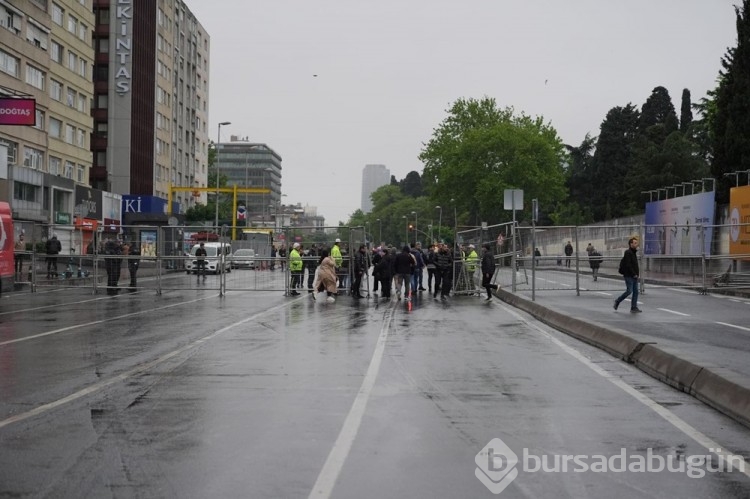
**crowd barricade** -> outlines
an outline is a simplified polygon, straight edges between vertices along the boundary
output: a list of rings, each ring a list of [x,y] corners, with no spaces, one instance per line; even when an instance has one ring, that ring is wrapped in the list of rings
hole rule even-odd
[[[62,288],[85,288],[96,294],[112,288],[112,269],[119,269],[116,288],[129,291],[212,290],[222,294],[228,291],[277,291],[288,296],[308,291],[312,286],[321,251],[331,249],[338,237],[342,257],[339,273],[340,294],[350,294],[354,276],[353,259],[361,244],[366,246],[370,258],[373,236],[363,227],[291,227],[252,231],[252,237],[232,240],[226,227],[184,226],[100,226],[96,231],[82,225],[38,224],[22,222],[27,250],[13,252],[21,271],[15,273],[16,289],[33,291]],[[750,251],[739,252],[729,244],[738,227],[729,225],[645,225],[641,223],[596,224],[584,226],[546,227],[515,226],[511,223],[464,228],[455,234],[453,288],[456,295],[478,295],[481,290],[481,261],[484,245],[489,245],[497,268],[492,282],[513,291],[613,291],[624,288],[617,267],[631,237],[638,237],[642,288],[646,291],[651,284],[705,291],[750,290]],[[218,267],[204,279],[195,274],[191,249],[202,241],[217,246]],[[302,245],[303,274],[292,281],[289,250],[296,241]],[[107,241],[114,240],[139,247],[140,255],[107,255],[105,249]],[[240,249],[253,249],[253,265],[235,265],[234,253]],[[363,277],[360,293],[369,294],[372,287],[370,272]],[[588,247],[601,254],[601,262],[594,273]],[[47,243],[54,236],[60,244],[59,253],[47,254]],[[466,262],[472,244],[478,256],[475,263]],[[569,240],[573,250],[569,256],[564,251]],[[743,231],[750,230],[749,224],[740,224]],[[135,280],[130,280],[135,262]]]

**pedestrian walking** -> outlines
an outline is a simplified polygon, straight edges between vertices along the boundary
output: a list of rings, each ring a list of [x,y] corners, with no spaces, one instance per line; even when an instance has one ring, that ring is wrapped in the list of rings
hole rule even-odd
[[[639,243],[637,238],[630,238],[628,242],[629,248],[625,251],[619,266],[619,273],[623,275],[626,285],[626,289],[624,293],[614,300],[614,311],[618,309],[620,303],[632,294],[631,301],[631,313],[639,313],[643,311],[638,308],[638,296],[639,292],[638,288],[639,266],[637,256],[637,251]]]
[[[320,258],[316,275],[316,280],[314,283],[314,288],[316,292],[321,292],[326,291],[327,295],[327,302],[331,303],[335,302],[335,298],[337,295],[337,278],[335,262],[329,255],[329,251],[326,249],[321,249]],[[313,297],[315,300],[315,293],[313,293]]]
[[[490,301],[492,298],[492,291],[498,289],[498,285],[490,283],[495,273],[496,267],[494,256],[492,253],[490,244],[486,243],[483,246],[483,254],[481,262],[482,282],[482,287],[484,287],[487,293],[486,301]]]
[[[413,270],[411,280],[411,289],[413,292],[418,290],[422,291],[426,289],[421,286],[421,278],[425,264],[424,263],[423,255],[420,248],[421,244],[412,242],[410,245],[410,251],[416,262],[416,264]]]
[[[570,240],[565,245],[564,249],[564,253],[566,256],[566,267],[570,269],[571,263],[571,257],[573,253],[573,247]]]
[[[352,297],[355,299],[359,299],[363,298],[360,292],[361,285],[363,277],[367,270],[366,249],[365,245],[361,244],[357,252],[354,256],[353,268],[354,276],[354,281],[352,287]]]
[[[313,293],[314,289],[313,285],[315,277],[315,273],[318,265],[318,247],[314,243],[311,248],[308,250],[303,251],[303,271],[307,270],[307,283],[308,293]]]
[[[411,253],[409,245],[404,245],[401,252],[396,255],[394,264],[396,281],[395,283],[396,287],[397,299],[401,301],[401,287],[404,286],[404,296],[407,302],[411,300],[410,286],[412,275],[416,266],[416,259]]]
[[[434,243],[429,246],[427,253],[426,260],[425,260],[428,276],[428,293],[433,293],[433,281],[435,280],[436,268],[435,262],[436,250],[436,246]]]
[[[396,252],[394,248],[388,248],[384,250],[382,257],[376,266],[373,272],[373,276],[377,275],[380,282],[381,296],[385,299],[390,299],[391,296],[392,282],[394,274],[394,268]]]
[[[600,266],[603,261],[602,255],[597,251],[593,245],[589,244],[587,251],[589,255],[589,263],[592,273],[593,281],[597,281]]]
[[[446,243],[442,243],[441,247],[436,256],[436,282],[433,297],[437,298],[438,288],[440,288],[441,299],[444,300],[450,295],[452,285],[453,261],[453,255],[449,247]]]
[[[373,293],[375,294],[379,291],[380,278],[377,269],[379,264],[383,257],[383,253],[381,247],[378,247],[373,250],[371,261],[373,268],[372,274],[373,278]]]

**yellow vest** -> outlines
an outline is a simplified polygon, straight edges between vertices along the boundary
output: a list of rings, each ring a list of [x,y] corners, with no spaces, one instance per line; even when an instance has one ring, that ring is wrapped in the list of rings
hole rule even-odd
[[[297,249],[292,249],[289,255],[290,261],[289,265],[290,271],[301,271],[303,266],[302,259]]]
[[[332,248],[331,251],[331,257],[334,261],[336,267],[341,267],[343,262],[343,258],[339,247],[336,243]]]

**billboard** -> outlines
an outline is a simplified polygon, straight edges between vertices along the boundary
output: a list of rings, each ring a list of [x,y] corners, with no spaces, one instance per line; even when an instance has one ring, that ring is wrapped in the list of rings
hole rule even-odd
[[[731,224],[730,231],[730,255],[750,254],[750,186],[730,188],[730,194],[729,219]]]
[[[17,125],[34,126],[36,118],[35,105],[35,99],[29,98],[16,98],[0,97],[0,125]]]
[[[715,212],[715,193],[713,191],[650,202],[646,204],[645,223],[645,237],[643,249],[645,255],[699,255],[703,253],[709,256],[712,239],[712,230],[703,228],[713,224]]]

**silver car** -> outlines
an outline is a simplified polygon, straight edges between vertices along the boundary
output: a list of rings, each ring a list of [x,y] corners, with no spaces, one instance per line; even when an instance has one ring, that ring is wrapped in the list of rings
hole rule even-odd
[[[256,257],[254,249],[237,249],[230,257],[230,267],[234,269],[247,268],[254,269],[256,265]]]

